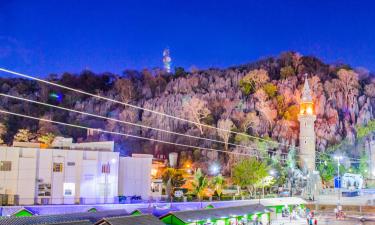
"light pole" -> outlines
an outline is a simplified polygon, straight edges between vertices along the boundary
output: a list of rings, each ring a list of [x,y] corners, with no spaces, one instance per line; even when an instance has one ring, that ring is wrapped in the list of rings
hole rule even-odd
[[[337,160],[337,164],[338,178],[338,187],[339,185],[338,190],[338,207],[340,206],[341,194],[341,184],[340,169],[340,160],[344,157],[340,156],[334,156],[334,160],[335,159]]]

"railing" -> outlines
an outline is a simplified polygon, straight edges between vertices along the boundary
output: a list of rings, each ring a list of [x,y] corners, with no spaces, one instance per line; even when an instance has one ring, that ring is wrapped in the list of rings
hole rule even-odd
[[[215,201],[220,201],[247,200],[255,200],[259,199],[259,196],[242,196],[238,195],[228,196],[222,196],[219,198],[218,196],[206,197],[199,199],[195,196],[190,196],[190,195],[178,198],[176,197],[169,198],[166,196],[162,196],[157,198],[153,198],[145,200],[140,198],[140,196],[121,196],[113,197],[105,199],[104,197],[100,198],[78,198],[70,197],[56,198],[48,197],[26,198],[21,198],[17,195],[6,195],[2,194],[4,195],[0,195],[0,206],[6,206],[29,205],[62,205],[60,204],[69,205],[83,205],[106,204],[136,204],[167,203],[171,203],[188,202],[199,203]],[[273,198],[279,196],[271,195],[265,195],[264,198]]]

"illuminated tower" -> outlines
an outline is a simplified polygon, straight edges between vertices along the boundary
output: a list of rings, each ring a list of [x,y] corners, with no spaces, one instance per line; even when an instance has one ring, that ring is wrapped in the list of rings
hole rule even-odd
[[[172,60],[170,56],[170,52],[168,48],[166,49],[164,49],[163,54],[163,60],[164,68],[168,74],[169,73],[171,72],[171,60]]]
[[[316,119],[313,110],[313,103],[310,88],[308,82],[307,76],[306,74],[300,105],[300,112],[298,116],[298,119],[300,123],[300,129],[299,140],[300,146],[301,164],[302,168],[306,167],[309,172],[315,171],[315,140],[316,140],[314,128],[314,123]]]

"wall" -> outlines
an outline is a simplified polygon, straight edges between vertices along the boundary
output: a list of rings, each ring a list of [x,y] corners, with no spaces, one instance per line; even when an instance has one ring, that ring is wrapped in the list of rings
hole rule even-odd
[[[16,148],[0,147],[0,161],[11,161],[11,171],[0,171],[0,194],[19,195],[19,201],[18,203],[22,205],[27,204],[31,204],[34,202],[35,192],[36,170],[37,150],[32,148],[28,149]]]
[[[135,195],[140,196],[144,199],[148,199],[150,196],[151,181],[151,177],[152,157],[144,158],[146,157],[122,157],[120,159],[119,182],[119,196],[131,196]]]

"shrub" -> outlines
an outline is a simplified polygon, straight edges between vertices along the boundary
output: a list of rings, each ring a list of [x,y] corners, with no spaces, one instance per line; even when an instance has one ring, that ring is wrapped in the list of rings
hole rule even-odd
[[[280,75],[282,79],[286,79],[287,77],[294,76],[295,74],[295,72],[292,66],[287,66],[282,68],[281,67],[280,74]]]
[[[271,83],[268,83],[264,85],[263,89],[268,96],[270,98],[274,98],[272,97],[276,96],[277,90],[277,86]]]

